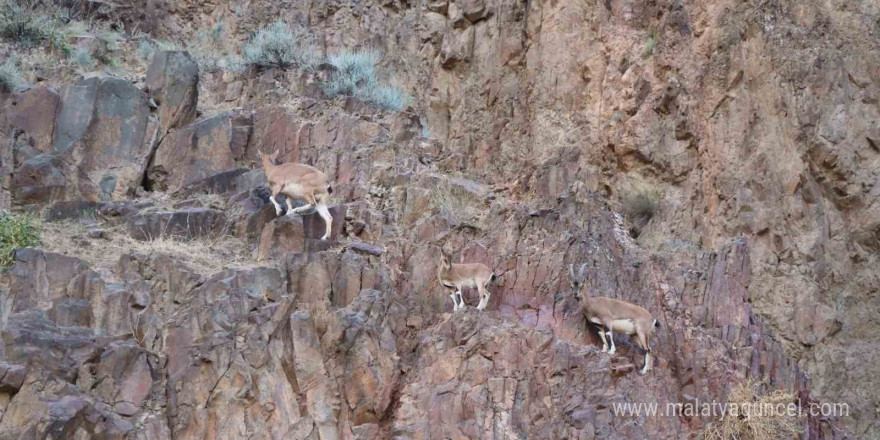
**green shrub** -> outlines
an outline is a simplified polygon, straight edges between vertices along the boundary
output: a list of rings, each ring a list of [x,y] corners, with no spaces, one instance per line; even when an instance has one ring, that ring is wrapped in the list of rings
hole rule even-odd
[[[0,64],[0,89],[8,91],[14,91],[24,85],[25,81],[18,67],[14,58],[11,57],[2,64]]]
[[[142,39],[138,44],[138,52],[142,59],[149,60],[152,56],[154,52],[153,46],[148,39]]]
[[[224,54],[222,44],[224,37],[224,28],[221,21],[209,31],[202,30],[198,33],[195,41],[187,45],[186,51],[190,54],[200,67],[200,71],[204,73],[222,70],[221,62]]]
[[[33,46],[51,37],[56,25],[49,16],[41,13],[34,9],[10,0],[0,0],[0,38],[26,46]]]
[[[216,44],[222,44],[225,34],[225,29],[224,22],[220,21],[212,27],[210,32],[211,36],[211,40]]]
[[[243,47],[242,56],[246,64],[266,68],[276,67],[284,69],[295,68],[302,70],[312,70],[320,61],[320,57],[312,42],[304,32],[291,29],[285,22],[279,21],[257,31]]]
[[[642,58],[645,59],[649,58],[653,53],[657,45],[656,40],[652,33],[646,43],[642,53]]]
[[[91,68],[94,64],[93,59],[87,47],[76,47],[73,52],[72,59],[80,66],[84,68]]]
[[[53,47],[57,49],[65,56],[69,58],[74,54],[74,47],[69,41],[69,36],[84,35],[88,34],[89,30],[88,25],[84,23],[76,21],[70,21],[67,24],[56,26],[48,37]]]
[[[156,42],[156,49],[160,51],[170,51],[179,50],[179,48],[177,44],[169,41],[163,40],[161,40]]]
[[[397,111],[401,111],[411,103],[412,98],[401,89],[395,86],[377,86],[363,89],[357,96],[363,100],[371,103],[381,108]]]
[[[244,60],[240,57],[234,54],[226,57],[219,61],[218,64],[222,70],[229,72],[239,73],[243,73],[246,69],[246,64]]]
[[[378,83],[375,70],[375,64],[380,58],[379,53],[374,51],[362,51],[360,52],[343,52],[329,57],[329,63],[337,69],[329,81],[324,85],[324,91],[329,97],[344,96],[355,96],[360,88],[374,85]]]
[[[105,42],[109,51],[116,51],[120,49],[119,42],[124,39],[121,34],[117,32],[109,30],[102,30],[97,34],[97,38]]]
[[[0,211],[0,267],[8,267],[12,265],[14,261],[14,251],[17,249],[36,246],[40,243],[38,228],[33,220],[29,215],[12,213]]]
[[[336,69],[329,80],[322,85],[322,89],[328,97],[333,98],[340,96],[352,96],[382,108],[400,111],[411,102],[411,98],[398,87],[381,85],[378,79],[375,66],[380,57],[379,53],[375,51],[361,51],[359,52],[344,52],[331,56],[328,60]]]

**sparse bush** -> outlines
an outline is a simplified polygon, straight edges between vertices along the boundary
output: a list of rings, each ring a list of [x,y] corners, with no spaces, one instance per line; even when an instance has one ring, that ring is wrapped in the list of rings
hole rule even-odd
[[[211,28],[211,40],[216,44],[222,44],[225,34],[225,28],[224,24],[221,20]]]
[[[242,57],[247,64],[267,68],[277,67],[282,69],[297,68],[305,71],[313,69],[320,61],[320,57],[309,37],[302,31],[293,29],[282,21],[278,21],[257,31],[242,49]]]
[[[787,414],[777,408],[787,407],[795,402],[795,395],[778,390],[764,395],[758,395],[756,384],[750,381],[734,388],[728,397],[727,414],[723,415],[721,419],[708,425],[702,435],[702,440],[771,440],[796,438],[801,433],[801,417]]]
[[[24,79],[18,67],[14,58],[11,57],[2,64],[0,64],[0,89],[8,91],[14,91],[24,85]]]
[[[623,212],[630,224],[630,233],[635,239],[639,236],[644,228],[656,213],[660,196],[656,191],[646,189],[642,189],[633,192],[623,199]]]
[[[234,54],[226,57],[218,62],[219,67],[223,70],[229,72],[239,73],[243,73],[246,69],[246,64],[244,60],[240,57]]]
[[[76,21],[71,21],[66,24],[55,28],[52,32],[49,38],[53,47],[57,49],[65,56],[69,58],[74,54],[74,47],[69,41],[70,36],[89,34],[88,24]]]
[[[370,88],[363,89],[358,96],[365,101],[373,104],[381,108],[397,111],[401,111],[411,103],[412,98],[401,89],[395,86],[378,86]]]
[[[430,204],[440,217],[446,220],[450,226],[468,226],[479,229],[485,229],[483,218],[485,207],[477,195],[457,185],[446,182],[441,182],[430,192]]]
[[[51,37],[55,25],[50,16],[41,13],[35,9],[11,0],[0,0],[0,38],[8,40],[26,46],[33,46]]]
[[[330,99],[339,96],[353,96],[382,108],[400,111],[410,103],[411,98],[399,88],[380,84],[376,72],[375,63],[380,59],[380,54],[375,51],[362,51],[358,52],[342,52],[329,58],[329,62],[337,69],[329,80],[321,86],[324,92]]]
[[[148,39],[142,39],[138,44],[138,51],[142,59],[149,60],[152,56],[154,52],[153,46]]]
[[[34,246],[40,243],[39,232],[34,220],[29,215],[12,213],[4,211],[0,211],[0,267],[8,267],[12,265],[14,261],[14,250]]]
[[[116,71],[116,74],[119,74],[118,70],[121,66],[121,62],[118,58],[107,56],[102,61],[107,68],[111,69],[111,71]]]
[[[343,52],[329,57],[328,62],[337,69],[330,80],[324,86],[324,91],[329,97],[344,96],[355,96],[360,88],[375,86],[378,82],[375,70],[375,63],[381,58],[377,51],[361,51],[359,52]]]
[[[105,42],[109,51],[115,51],[119,50],[119,43],[123,38],[121,34],[117,32],[109,30],[103,30],[96,34],[97,38]]]
[[[160,51],[170,51],[179,50],[179,49],[178,45],[172,42],[164,40],[161,40],[156,42],[156,49]]]
[[[84,68],[91,68],[94,64],[93,59],[87,47],[76,47],[73,52],[72,59],[80,66]]]
[[[201,72],[213,72],[222,70],[223,66],[222,60],[224,53],[222,46],[224,35],[224,27],[222,21],[216,25],[212,27],[210,31],[200,31],[197,36],[196,41],[187,45],[187,51],[199,65]]]
[[[645,59],[649,58],[653,53],[656,47],[656,39],[652,33],[646,43],[642,53],[642,58]]]

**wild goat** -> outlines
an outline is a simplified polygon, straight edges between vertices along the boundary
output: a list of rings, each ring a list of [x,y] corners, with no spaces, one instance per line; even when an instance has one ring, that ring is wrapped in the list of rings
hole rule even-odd
[[[645,352],[645,364],[639,374],[645,375],[651,368],[651,352],[649,341],[655,329],[660,327],[660,323],[644,308],[624,301],[603,297],[589,297],[586,293],[582,293],[586,263],[581,266],[577,278],[575,275],[573,265],[569,266],[570,283],[581,305],[581,311],[586,319],[593,324],[600,326],[599,334],[603,343],[602,351],[613,355],[616,350],[613,338],[614,330],[630,335],[635,335],[636,342]],[[607,332],[607,337],[611,343],[610,351],[606,339],[606,334],[602,330],[602,326]]]
[[[332,219],[327,206],[333,190],[328,178],[323,172],[311,166],[297,163],[286,163],[276,166],[274,162],[280,152],[277,150],[268,155],[259,152],[272,194],[269,199],[273,203],[277,215],[281,215],[282,209],[276,198],[279,193],[288,197],[288,206],[292,206],[292,198],[306,200],[306,205],[288,211],[285,215],[293,215],[301,213],[314,207],[325,223],[326,231],[320,240],[325,240],[331,235]]]
[[[453,311],[466,308],[462,295],[462,288],[477,288],[481,298],[477,308],[479,310],[483,310],[487,306],[491,293],[487,288],[488,284],[495,280],[495,274],[485,265],[480,263],[466,264],[456,264],[452,263],[451,255],[446,254],[441,248],[441,263],[438,270],[438,277],[441,285],[451,290],[450,297],[453,299],[454,307]]]

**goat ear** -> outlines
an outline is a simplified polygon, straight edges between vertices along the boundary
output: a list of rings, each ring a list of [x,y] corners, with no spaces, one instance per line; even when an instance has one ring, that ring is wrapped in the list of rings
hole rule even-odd
[[[272,160],[277,159],[277,158],[279,154],[279,150],[277,148],[271,155]]]
[[[583,263],[579,270],[578,279],[580,282],[584,281],[585,270],[587,266],[587,263]]]
[[[570,263],[569,268],[569,281],[573,289],[574,287],[575,289],[577,282],[577,280],[574,275],[573,263]]]

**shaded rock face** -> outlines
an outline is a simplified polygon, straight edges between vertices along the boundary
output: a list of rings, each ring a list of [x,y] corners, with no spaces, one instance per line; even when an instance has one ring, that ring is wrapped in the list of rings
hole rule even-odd
[[[146,74],[145,87],[150,97],[159,108],[159,138],[163,138],[170,129],[183,128],[195,120],[198,97],[199,69],[198,65],[186,51],[161,51],[154,55]]]
[[[46,203],[56,200],[77,200],[106,201],[130,196],[139,187],[156,138],[157,122],[150,114],[146,96],[127,81],[110,78],[90,78],[65,87],[59,94],[50,89],[38,88],[26,92],[7,103],[5,130],[14,137],[9,147],[12,161],[4,164],[12,175],[11,184],[14,200],[20,204]]]
[[[304,0],[290,5],[262,3],[246,11],[247,23],[266,23],[281,15],[303,21],[329,54],[367,42],[384,52],[383,64],[393,68],[397,80],[418,97],[416,107],[431,135],[443,142],[443,158],[434,163],[446,171],[466,171],[486,182],[513,187],[515,192],[538,203],[597,191],[618,202],[642,183],[662,193],[660,208],[638,241],[656,251],[683,245],[712,250],[742,235],[750,240],[753,279],[749,297],[792,356],[810,372],[817,393],[828,400],[854,402],[854,432],[861,436],[880,437],[877,394],[866,392],[877,388],[877,329],[878,243],[880,145],[876,122],[880,117],[876,96],[880,91],[880,50],[876,38],[876,10],[872,4],[781,2],[765,5],[727,1],[624,1],[589,3],[574,1],[433,1],[418,5],[392,1],[366,8],[358,2],[321,3]],[[179,11],[157,26],[172,34],[190,21],[207,20],[192,11]]]
[[[276,70],[217,80],[219,92],[204,97],[245,107],[193,122],[197,87],[190,59],[174,51],[157,56],[147,76],[148,96],[120,79],[93,78],[53,91],[44,87],[6,97],[0,122],[4,200],[37,207],[54,201],[51,219],[71,218],[92,207],[126,225],[127,233],[147,240],[170,230],[181,237],[215,237],[220,221],[248,240],[266,265],[203,275],[164,255],[125,254],[114,268],[99,269],[75,258],[34,250],[18,250],[15,265],[0,278],[0,438],[688,438],[698,434],[711,417],[630,418],[613,415],[611,403],[724,401],[731,387],[749,377],[809,397],[851,404],[846,428],[856,438],[877,438],[877,375],[878,205],[878,50],[871,4],[780,2],[517,2],[490,0],[318,4],[304,1],[253,3],[243,11],[151,2],[122,18],[160,36],[226,19],[243,34],[280,17],[308,24],[327,54],[364,44],[382,49],[399,82],[417,97],[415,111],[389,116],[356,100],[324,102],[313,78]],[[313,240],[324,224],[315,216],[276,221],[260,170],[241,172],[263,153],[278,149],[282,160],[313,164],[331,176],[339,202],[331,244]],[[651,376],[636,376],[644,356],[622,335],[614,357],[596,351],[598,339],[582,319],[565,274],[568,265],[587,263],[589,293],[630,301],[649,309],[663,324],[652,344],[656,360]],[[498,276],[487,312],[450,314],[451,302],[435,280],[440,245],[450,246],[457,261],[487,263]],[[221,193],[233,212],[193,207],[142,213],[138,204],[116,204],[143,183],[150,190]],[[615,203],[645,184],[662,194],[657,210],[634,243]],[[840,419],[805,419],[804,439],[839,439],[847,436]],[[280,89],[297,90],[297,103],[279,103]],[[464,201],[476,207],[477,216],[455,211]],[[158,118],[149,116],[149,96],[158,102]],[[465,291],[465,302],[476,304],[475,292]]]
[[[155,156],[147,172],[147,184],[150,189],[175,191],[189,184],[212,175],[220,171],[226,171],[237,167],[237,160],[243,158],[252,127],[252,114],[241,111],[232,111],[220,115],[204,119],[182,129],[174,131],[163,138],[156,151]]]
[[[468,261],[487,261],[500,275],[488,311],[452,313],[446,294],[436,284],[437,247],[390,244],[384,253],[330,250],[279,255],[279,265],[225,270],[206,276],[163,254],[124,254],[111,270],[96,271],[79,259],[37,250],[18,250],[14,267],[0,278],[4,320],[0,321],[0,366],[16,374],[0,381],[0,393],[8,394],[0,435],[27,432],[46,439],[53,433],[91,438],[242,438],[361,439],[388,438],[586,438],[685,437],[700,430],[712,417],[640,417],[638,422],[612,414],[612,403],[647,402],[720,401],[742,377],[762,378],[777,387],[809,394],[809,379],[789,358],[748,303],[749,249],[745,241],[724,246],[717,252],[681,252],[662,260],[652,259],[616,230],[616,219],[597,204],[565,203],[561,213],[590,212],[588,216],[533,216],[526,209],[497,224],[499,242],[483,246],[438,223]],[[651,310],[663,325],[652,343],[656,363],[649,377],[635,374],[645,358],[628,337],[618,335],[618,355],[600,353],[596,334],[586,328],[565,277],[567,263],[588,263],[589,291],[635,302]],[[809,419],[808,439],[832,439],[840,429],[834,420]],[[493,259],[506,245],[521,250],[507,261]],[[399,236],[414,244],[422,231],[408,227]],[[571,240],[548,242],[565,231],[571,232]],[[476,304],[475,292],[466,292],[466,301]]]
[[[187,240],[210,237],[216,237],[228,232],[224,214],[219,211],[207,208],[188,208],[169,212],[152,212],[129,217],[126,222],[127,231],[130,236],[138,240],[152,240],[167,237],[174,237],[178,239]]]

